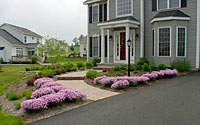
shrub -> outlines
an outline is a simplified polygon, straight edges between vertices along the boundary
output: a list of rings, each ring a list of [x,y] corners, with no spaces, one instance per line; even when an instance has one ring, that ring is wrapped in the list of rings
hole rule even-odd
[[[4,63],[3,62],[3,58],[0,58],[0,64]]]
[[[25,68],[26,71],[30,71],[30,68]]]
[[[80,67],[80,70],[85,70],[85,67]]]
[[[78,65],[77,66],[78,68],[86,66],[81,62],[80,62],[76,64]]]
[[[99,73],[97,73],[96,76],[97,77],[105,76],[103,74]]]
[[[102,60],[98,58],[94,58],[92,61],[93,66],[97,66],[97,63],[100,63],[101,61]]]
[[[120,71],[120,66],[119,65],[115,65],[113,68],[114,71]]]
[[[19,60],[18,63],[21,64],[22,64],[22,60]]]
[[[11,59],[9,59],[9,63],[12,64],[13,62],[13,60]]]
[[[88,62],[86,64],[87,67],[92,67],[92,63]]]
[[[32,64],[32,61],[28,60],[27,62],[28,64]]]
[[[142,65],[142,69],[145,71],[150,71],[150,68],[148,64],[146,63]]]
[[[128,65],[124,64],[120,66],[120,69],[123,70],[127,70],[128,69]]]
[[[21,101],[17,101],[19,102],[14,102],[15,109],[18,110],[21,108]]]
[[[145,64],[146,62],[149,66],[149,61],[147,57],[141,57],[137,63],[137,65],[140,65],[141,66]]]
[[[130,87],[136,87],[138,85],[137,82],[130,81],[129,84],[130,82]]]
[[[151,72],[152,71],[157,71],[158,69],[156,66],[152,65],[150,67]]]
[[[38,58],[36,56],[32,56],[31,59],[32,64],[37,64]]]
[[[38,75],[43,75],[44,76],[48,74],[49,73],[53,72],[53,70],[43,70],[39,72]]]
[[[159,69],[157,70],[164,70],[168,67],[164,64],[159,64],[157,68]]]
[[[22,98],[22,94],[21,93],[17,93],[14,91],[10,91],[6,93],[6,97],[10,100],[17,100],[21,98]]]
[[[136,65],[135,68],[137,70],[141,70],[142,68],[142,66],[140,65]]]
[[[111,88],[116,89],[125,89],[125,87],[130,85],[128,81],[126,80],[121,80],[119,81],[118,81],[113,84],[112,84]]]
[[[91,70],[86,73],[86,78],[95,78],[97,74],[97,71],[93,70]]]
[[[130,71],[134,71],[135,70],[135,66],[134,65],[130,65]]]
[[[27,98],[25,99],[30,99],[32,95],[32,91],[30,90],[26,90],[28,91],[23,91],[23,96]]]
[[[111,77],[117,76],[113,73],[111,72],[107,74],[106,75],[106,76]]]
[[[190,62],[186,61],[173,61],[172,63],[171,61],[171,66],[169,66],[173,69],[176,69],[180,72],[185,72],[190,71]]]
[[[77,68],[76,67],[72,67],[71,70],[73,71],[77,71]]]

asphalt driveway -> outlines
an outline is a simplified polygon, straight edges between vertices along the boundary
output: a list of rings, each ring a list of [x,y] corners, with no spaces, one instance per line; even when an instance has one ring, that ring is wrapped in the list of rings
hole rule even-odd
[[[154,85],[147,87],[135,90],[103,100],[95,102],[91,104],[69,111],[52,117],[31,123],[31,125],[200,125],[200,72],[195,72],[188,75],[183,76],[172,79],[166,80]]]

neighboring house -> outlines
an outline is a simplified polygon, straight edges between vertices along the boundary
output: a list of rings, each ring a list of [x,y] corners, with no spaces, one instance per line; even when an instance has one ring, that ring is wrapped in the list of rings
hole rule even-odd
[[[80,42],[80,56],[83,57],[87,57],[87,36],[83,37],[83,38]]]
[[[131,63],[136,63],[139,59],[139,58],[144,56],[148,57],[151,63],[157,65],[162,63],[170,67],[170,63],[175,60],[186,60],[190,61],[191,69],[198,69],[200,60],[199,58],[200,50],[199,52],[200,44],[200,0],[88,0],[83,3],[88,6],[88,54],[88,61],[91,62],[94,57],[101,57],[101,63],[114,63],[128,64],[128,51],[126,41],[129,39],[133,41],[131,48]]]
[[[3,59],[4,62],[9,62],[10,60],[15,61],[21,60],[23,61],[27,61],[35,52],[35,48],[36,48],[38,44],[42,42],[42,36],[35,33],[25,28],[20,27],[6,23],[0,26],[0,58],[4,58]]]

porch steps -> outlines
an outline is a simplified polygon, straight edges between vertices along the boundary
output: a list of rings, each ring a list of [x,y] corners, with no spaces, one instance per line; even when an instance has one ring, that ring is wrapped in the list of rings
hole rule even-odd
[[[100,65],[99,65],[96,67],[91,68],[95,70],[101,70],[103,71],[108,70],[106,71],[110,70],[113,70],[113,66]]]

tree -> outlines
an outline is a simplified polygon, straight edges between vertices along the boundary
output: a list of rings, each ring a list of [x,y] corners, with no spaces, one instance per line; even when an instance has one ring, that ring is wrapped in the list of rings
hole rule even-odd
[[[64,55],[66,54],[66,50],[67,44],[62,40],[58,40],[54,38],[46,38],[45,42],[44,44],[40,44],[39,47],[36,48],[39,54],[43,56],[47,56],[49,59],[49,60],[52,64],[57,62],[59,57],[59,56]]]
[[[78,38],[76,36],[73,40],[73,42],[75,46],[79,46],[80,42]]]
[[[84,37],[84,35],[82,34],[80,35],[78,41],[79,39],[79,43]]]

